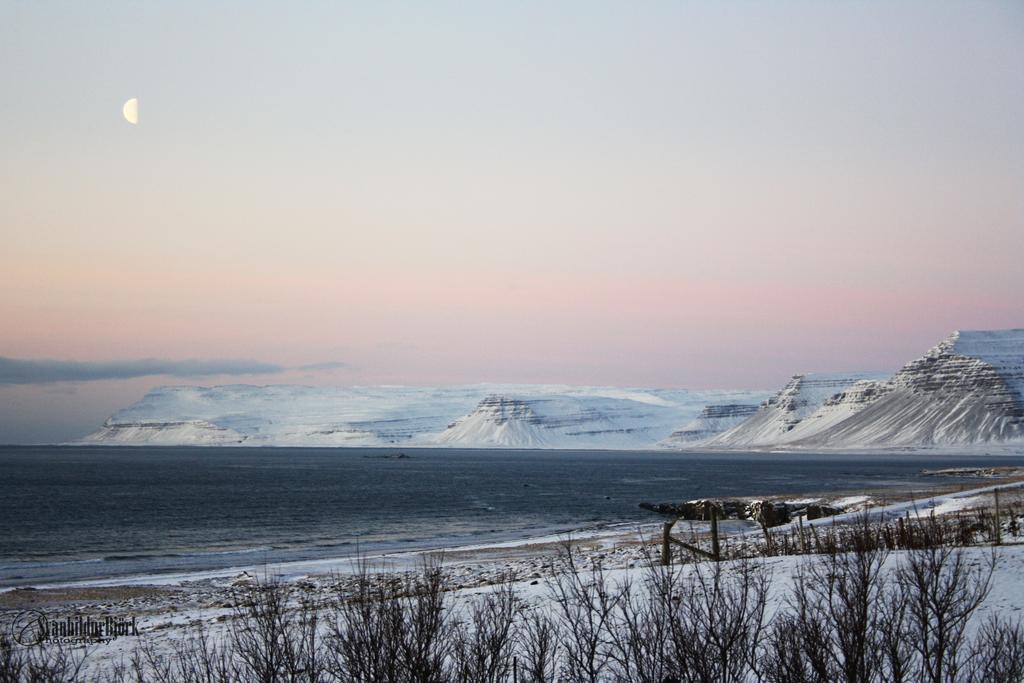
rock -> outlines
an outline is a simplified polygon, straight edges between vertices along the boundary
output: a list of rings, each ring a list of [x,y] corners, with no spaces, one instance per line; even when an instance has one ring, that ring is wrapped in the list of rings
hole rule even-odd
[[[843,512],[842,509],[823,504],[811,504],[806,507],[805,511],[806,519],[811,520],[834,516]]]
[[[682,519],[707,521],[711,519],[712,509],[716,510],[719,519],[731,519],[746,518],[747,501],[733,500],[714,501],[708,500],[698,500],[682,503],[654,503],[644,502],[639,504],[640,508]]]
[[[786,523],[790,521],[790,510],[788,505],[782,502],[768,501],[755,501],[748,506],[747,511],[748,518],[758,522],[763,527],[773,527]]]

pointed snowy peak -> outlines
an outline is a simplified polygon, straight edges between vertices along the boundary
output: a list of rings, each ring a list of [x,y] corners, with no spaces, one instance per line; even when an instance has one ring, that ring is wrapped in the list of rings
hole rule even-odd
[[[449,426],[436,440],[438,444],[484,447],[499,446],[525,448],[545,448],[551,445],[543,423],[529,400],[501,395],[490,395],[481,400],[475,410]]]
[[[1024,402],[1021,395],[1024,382],[1024,331],[1019,330],[955,332],[917,359],[908,363],[887,382],[864,407],[848,417],[812,434],[804,434],[794,445],[809,448],[867,448],[901,446],[966,445],[1024,439]]]
[[[774,396],[763,403],[756,413],[738,425],[711,439],[708,443],[717,447],[737,448],[750,447],[767,447],[784,443],[794,438],[794,430],[798,429],[803,421],[814,414],[833,397],[839,396],[859,382],[877,380],[882,376],[872,373],[810,373],[796,375]]]

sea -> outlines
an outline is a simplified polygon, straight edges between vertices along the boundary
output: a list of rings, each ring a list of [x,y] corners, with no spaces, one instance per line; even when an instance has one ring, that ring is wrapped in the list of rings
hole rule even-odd
[[[641,502],[680,502],[697,498],[811,494],[886,489],[906,495],[937,483],[925,470],[1024,464],[1024,457],[893,453],[864,455],[832,454],[430,449],[0,446],[0,588],[188,572],[497,542],[614,525],[654,523],[661,518],[639,507]]]

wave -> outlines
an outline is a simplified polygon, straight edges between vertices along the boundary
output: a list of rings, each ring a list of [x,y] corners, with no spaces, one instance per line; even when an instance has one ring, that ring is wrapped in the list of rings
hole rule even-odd
[[[182,559],[250,554],[275,550],[270,545],[230,550],[204,551],[173,553],[132,553],[107,555],[102,557],[70,560],[47,560],[13,558],[13,563],[0,564],[0,571],[31,569],[83,565],[110,562],[127,562],[139,560]]]
[[[174,553],[148,553],[118,554],[105,556],[101,561],[126,561],[152,559],[163,559],[174,558],[183,559],[248,554],[273,551],[275,548],[271,546],[258,546],[258,547],[211,551],[201,551]]]
[[[19,558],[12,558],[16,564],[6,564],[0,565],[0,571],[12,569],[39,568],[78,565],[104,562],[104,558],[94,558],[75,560],[45,561],[33,560],[23,560]]]

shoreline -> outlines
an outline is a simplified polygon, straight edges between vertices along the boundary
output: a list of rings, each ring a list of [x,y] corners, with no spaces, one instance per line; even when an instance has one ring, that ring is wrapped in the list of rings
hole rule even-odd
[[[675,447],[661,446],[656,443],[641,447],[595,448],[565,447],[554,446],[545,448],[487,445],[468,446],[439,443],[410,444],[399,447],[392,445],[326,445],[283,443],[279,444],[213,443],[191,443],[171,444],[136,442],[95,442],[77,441],[24,444],[0,444],[0,449],[19,448],[61,448],[84,449],[92,448],[181,449],[195,448],[216,450],[221,449],[305,449],[341,451],[374,450],[391,452],[427,450],[463,451],[582,452],[623,452],[672,454],[676,453],[717,455],[722,454],[767,454],[856,455],[889,454],[954,455],[966,457],[1024,457],[1024,440],[1001,442],[986,442],[973,444],[899,445],[856,448],[830,448],[826,446],[803,447],[780,445],[768,446],[719,447],[696,444],[691,447]]]
[[[289,582],[312,576],[343,575],[353,572],[359,564],[373,564],[379,573],[413,571],[426,557],[439,556],[456,563],[515,561],[525,556],[548,553],[566,543],[606,545],[625,544],[634,545],[657,536],[666,517],[653,512],[649,521],[612,521],[568,529],[547,531],[540,534],[518,535],[495,541],[459,544],[438,544],[425,547],[278,562],[246,563],[202,570],[136,574],[74,580],[31,583],[0,588],[0,610],[5,607],[5,596],[18,591],[48,592],[55,591],[67,592],[156,587],[170,588],[207,583],[213,584],[242,576],[273,576]],[[781,502],[820,502],[834,504],[843,509],[843,513],[810,522],[816,524],[839,522],[867,508],[875,511],[941,497],[959,498],[966,494],[978,494],[1002,487],[1018,488],[1024,484],[1024,467],[954,468],[926,471],[935,484],[909,490],[885,488],[738,497],[745,500],[771,500]],[[750,520],[723,520],[730,534],[736,536],[760,533],[760,527]],[[983,486],[971,486],[961,481],[947,481],[947,477],[966,478]],[[690,528],[701,528],[704,523],[691,521]]]
[[[215,640],[227,636],[249,591],[267,581],[289,585],[314,600],[327,602],[354,594],[362,573],[375,586],[393,585],[404,577],[421,576],[427,561],[436,560],[444,576],[445,591],[457,605],[512,581],[517,593],[531,605],[542,605],[550,587],[564,569],[565,543],[571,537],[573,555],[586,565],[599,564],[612,576],[640,578],[656,563],[662,518],[655,516],[645,524],[625,524],[579,530],[572,534],[551,534],[508,541],[298,563],[218,569],[215,576],[177,575],[159,580],[143,577],[13,588],[0,593],[0,628],[6,628],[25,611],[60,618],[70,615],[95,619],[123,619],[137,625],[139,634],[158,651],[173,653],[175,645],[200,628],[206,628]],[[890,511],[901,517],[911,506],[917,516],[933,510],[944,515],[992,503],[986,496],[994,488],[1007,487],[1007,511],[1017,516],[1024,507],[1024,468],[1014,468],[997,478],[979,470],[973,485],[945,480],[941,473],[935,477],[935,485],[908,500],[904,492],[883,489],[830,492],[822,496],[779,495],[773,498],[781,501],[846,500],[848,507],[836,517],[816,519],[808,524],[840,524],[854,522],[865,509],[882,519]],[[90,646],[91,667],[101,671],[115,665],[140,642],[133,638],[119,638]],[[729,539],[750,549],[761,542],[762,529],[754,523],[727,520]],[[804,561],[801,556],[763,556],[761,560],[779,572],[779,587],[789,586],[786,576]],[[1024,558],[1024,548],[1019,537],[1005,543],[1003,569],[1015,576]],[[999,586],[993,609],[1021,607],[1011,583]],[[980,557],[985,548],[971,548],[972,556]]]

